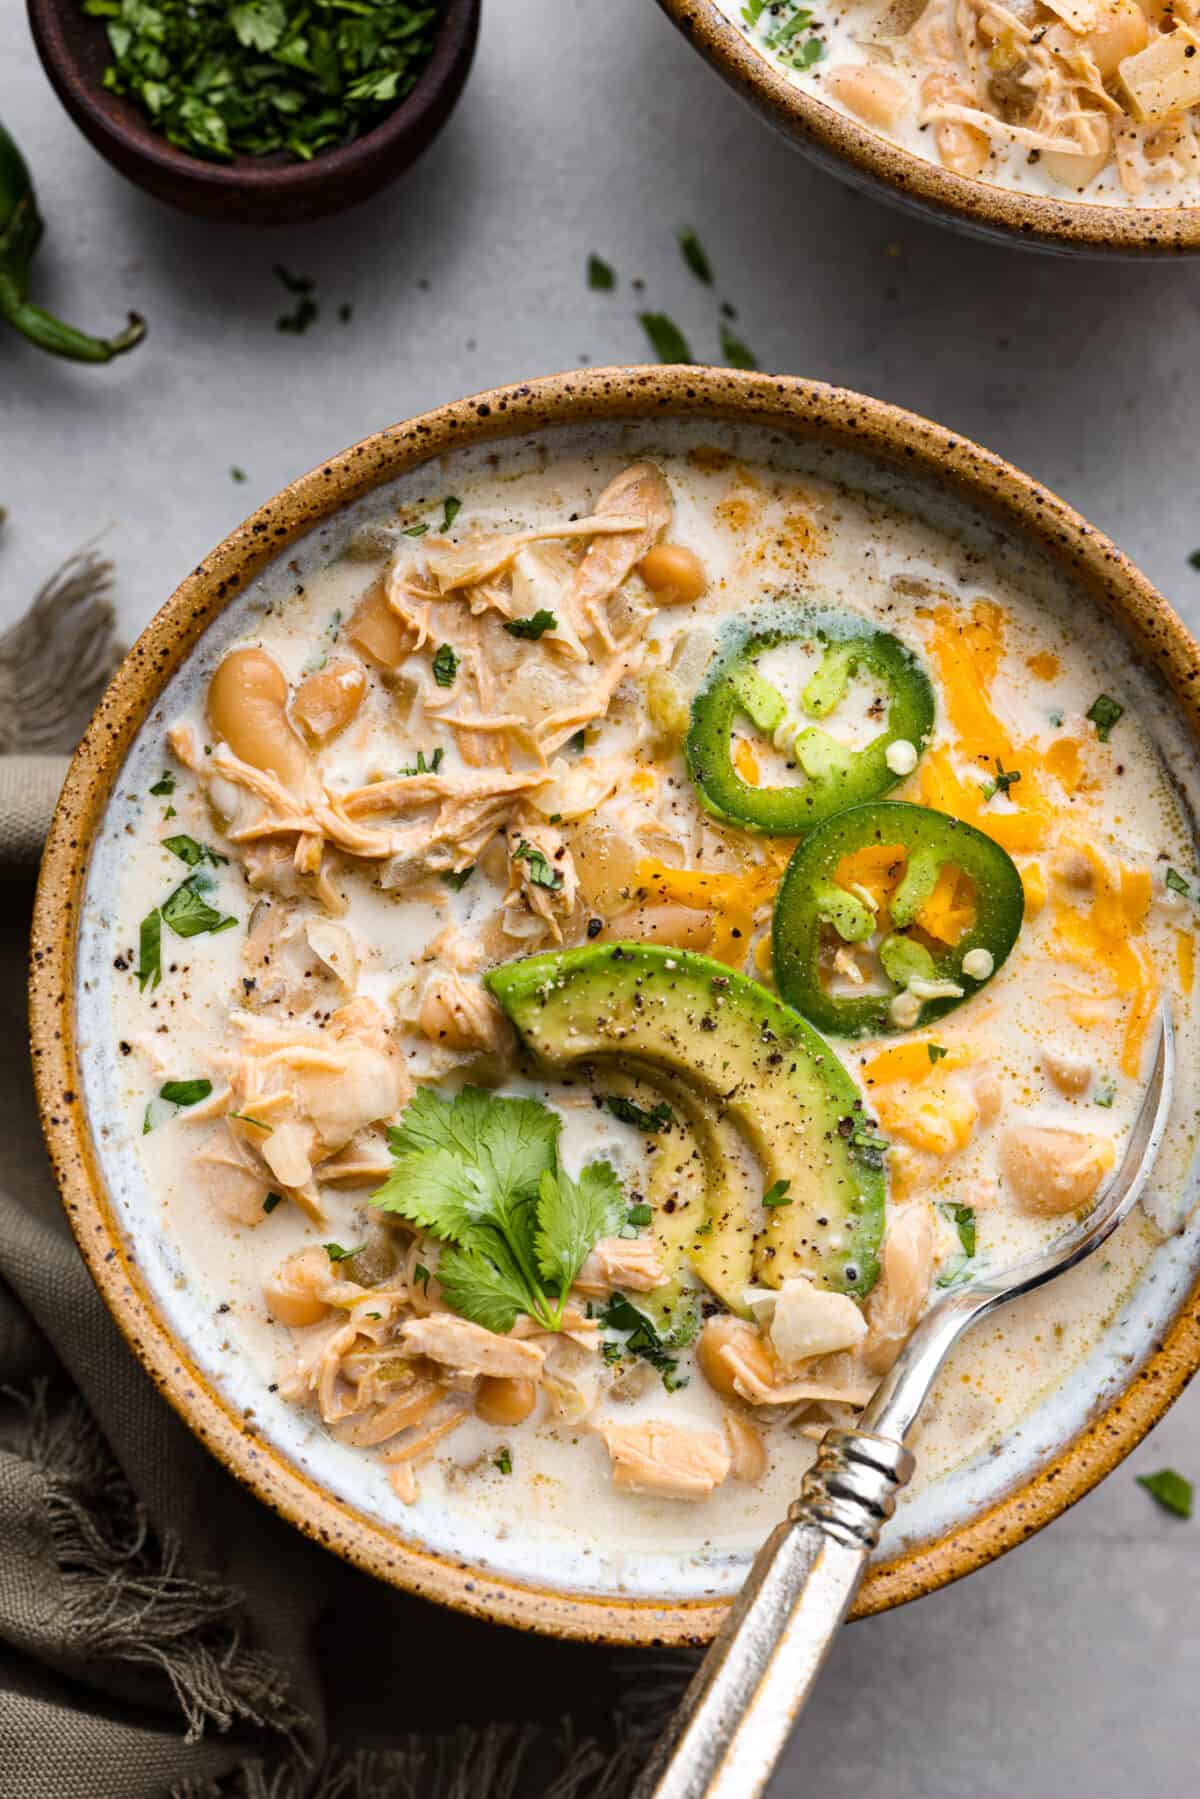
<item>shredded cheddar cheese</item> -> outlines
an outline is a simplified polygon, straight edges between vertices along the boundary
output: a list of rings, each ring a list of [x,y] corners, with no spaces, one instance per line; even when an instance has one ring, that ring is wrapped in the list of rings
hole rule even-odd
[[[1143,933],[1153,893],[1152,878],[1149,870],[1111,863],[1086,841],[1077,846],[1092,867],[1091,903],[1058,902],[1054,915],[1055,943],[1063,957],[1091,975],[1098,984],[1090,994],[1078,995],[1076,1017],[1089,1012],[1088,999],[1113,1002],[1124,1019],[1120,1068],[1126,1075],[1139,1076],[1144,1038],[1158,999],[1160,980]],[[1104,1017],[1103,1006],[1096,1016]]]
[[[676,902],[713,915],[714,929],[709,954],[737,969],[744,968],[755,927],[755,916],[759,909],[772,901],[785,864],[794,846],[789,840],[777,840],[768,847],[763,861],[736,873],[719,873],[698,869],[675,869],[650,858],[638,863],[637,883],[651,891],[656,899]]]

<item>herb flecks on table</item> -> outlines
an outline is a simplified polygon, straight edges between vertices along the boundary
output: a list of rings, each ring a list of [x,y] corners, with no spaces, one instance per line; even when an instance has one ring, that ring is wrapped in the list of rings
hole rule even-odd
[[[688,343],[681,330],[667,314],[660,312],[644,312],[639,315],[639,320],[660,362],[667,364],[689,364],[695,361]]]
[[[113,59],[104,75],[106,89],[140,103],[153,126],[180,149],[205,160],[228,161],[238,155],[287,155],[301,162],[355,139],[408,96],[432,54],[441,10],[439,0],[419,5],[398,0],[245,0],[236,5],[197,5],[194,0],[83,0],[83,11],[104,21]]]
[[[97,338],[64,323],[29,300],[31,265],[44,231],[29,170],[16,144],[0,124],[0,317],[39,348],[64,358],[85,363],[104,363],[135,346],[145,334],[144,320],[131,311],[125,330],[108,339]]]

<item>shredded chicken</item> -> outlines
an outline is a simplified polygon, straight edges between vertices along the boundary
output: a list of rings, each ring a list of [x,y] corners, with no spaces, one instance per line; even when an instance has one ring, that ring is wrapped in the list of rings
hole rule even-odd
[[[537,1380],[541,1377],[546,1352],[539,1344],[499,1335],[447,1311],[419,1319],[410,1319],[401,1327],[400,1337],[407,1348],[445,1366],[471,1374]]]
[[[627,1239],[612,1237],[598,1241],[582,1266],[576,1278],[574,1291],[589,1297],[602,1297],[617,1289],[638,1292],[649,1292],[662,1285],[666,1277],[656,1243],[651,1237],[638,1236]]]
[[[611,1456],[614,1485],[620,1490],[657,1496],[693,1500],[704,1499],[728,1477],[733,1465],[733,1456],[724,1437],[720,1432],[691,1430],[657,1419],[630,1425],[602,1424],[599,1428]]]
[[[881,1278],[867,1301],[868,1334],[862,1347],[863,1362],[874,1374],[881,1374],[891,1367],[925,1305],[934,1270],[936,1233],[932,1210],[924,1200],[914,1200],[891,1212],[884,1237]]]

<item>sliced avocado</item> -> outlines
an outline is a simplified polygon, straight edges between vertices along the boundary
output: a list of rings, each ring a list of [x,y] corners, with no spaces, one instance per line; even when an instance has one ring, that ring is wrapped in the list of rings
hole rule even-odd
[[[767,1219],[760,1202],[763,1189],[761,1176],[737,1128],[726,1115],[722,1104],[682,1078],[671,1078],[659,1067],[647,1065],[643,1073],[660,1087],[686,1126],[698,1205],[692,1205],[685,1239],[677,1239],[675,1268],[681,1256],[730,1310],[749,1316],[743,1293],[754,1280],[754,1244]]]
[[[611,943],[533,956],[493,969],[484,981],[541,1063],[552,1067],[618,1057],[687,1084],[736,1128],[756,1157],[767,1190],[786,1180],[788,1198],[753,1229],[753,1273],[760,1283],[777,1286],[794,1274],[808,1273],[823,1286],[862,1297],[875,1284],[884,1216],[885,1184],[876,1150],[859,1147],[866,1118],[859,1092],[835,1055],[803,1019],[758,984],[703,956],[657,946]],[[739,1202],[738,1230],[745,1226],[745,1209]],[[731,1275],[744,1258],[731,1257]]]

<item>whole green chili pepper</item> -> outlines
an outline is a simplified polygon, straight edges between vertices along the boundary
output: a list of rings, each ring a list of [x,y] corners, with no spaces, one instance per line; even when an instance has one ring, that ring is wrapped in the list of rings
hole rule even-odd
[[[144,321],[132,312],[126,329],[110,339],[98,339],[66,324],[28,300],[30,267],[44,230],[28,168],[13,139],[0,124],[0,319],[6,320],[34,344],[50,353],[77,361],[95,363],[106,362],[137,344],[145,334]]]

